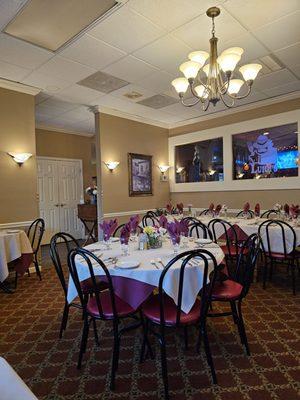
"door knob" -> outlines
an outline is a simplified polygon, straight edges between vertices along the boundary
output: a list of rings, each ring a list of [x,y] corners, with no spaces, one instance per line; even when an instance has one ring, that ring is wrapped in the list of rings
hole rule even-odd
[[[53,205],[56,207],[57,207],[61,206],[58,204]]]
[[[67,204],[61,203],[60,206],[62,207],[66,205]]]

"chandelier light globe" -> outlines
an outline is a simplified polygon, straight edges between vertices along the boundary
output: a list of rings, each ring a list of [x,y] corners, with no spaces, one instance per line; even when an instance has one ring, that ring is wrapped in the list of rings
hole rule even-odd
[[[238,55],[233,53],[227,53],[220,56],[219,56],[217,60],[220,67],[224,72],[233,72],[238,62],[239,62],[241,58],[242,57]]]
[[[188,61],[180,65],[180,71],[184,74],[185,78],[190,79],[195,79],[198,73],[201,66],[200,64],[194,61]]]
[[[200,68],[204,65],[206,61],[209,57],[209,53],[208,53],[204,51],[195,51],[190,53],[189,52],[188,58],[192,61],[196,62],[200,64]]]
[[[210,48],[209,53],[201,50],[195,51],[188,54],[189,61],[182,63],[179,68],[184,77],[178,78],[172,81],[172,84],[178,93],[181,103],[188,108],[202,102],[202,110],[206,111],[210,105],[216,106],[220,101],[228,108],[233,107],[237,101],[246,97],[251,93],[253,82],[257,76],[262,67],[260,64],[248,64],[239,68],[238,76],[236,76],[236,67],[244,53],[244,49],[240,47],[231,47],[226,49],[218,56],[218,38],[216,37],[215,18],[220,15],[221,11],[218,7],[212,7],[207,10],[206,14],[212,21],[211,37],[209,41]],[[242,88],[242,95],[238,94]],[[242,75],[243,79],[241,79],[240,74]],[[188,93],[185,97],[185,93]]]
[[[187,79],[183,77],[181,77],[173,80],[172,83],[173,86],[177,92],[177,93],[181,93],[184,94],[186,92],[189,85],[189,83]]]
[[[221,55],[230,54],[235,54],[240,56],[241,57],[244,52],[244,50],[240,47],[233,47],[229,48],[225,50],[221,53]]]
[[[240,90],[242,86],[245,82],[243,80],[239,79],[231,79],[229,83],[228,89],[228,93],[232,95],[237,95]]]
[[[208,97],[208,92],[204,86],[203,85],[199,85],[194,88],[194,89],[198,97],[205,99]]]
[[[253,81],[257,76],[262,67],[260,64],[247,64],[239,68],[239,70],[243,77],[246,82],[249,81]]]

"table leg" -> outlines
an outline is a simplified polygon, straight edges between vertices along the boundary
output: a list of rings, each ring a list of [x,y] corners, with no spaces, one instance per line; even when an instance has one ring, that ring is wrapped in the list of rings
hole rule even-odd
[[[97,224],[97,221],[94,221],[91,229],[87,225],[85,220],[81,219],[82,223],[83,223],[86,230],[88,234],[88,236],[86,240],[83,245],[84,246],[88,243],[91,238],[93,242],[97,242],[97,241],[93,232],[94,232],[95,229]]]

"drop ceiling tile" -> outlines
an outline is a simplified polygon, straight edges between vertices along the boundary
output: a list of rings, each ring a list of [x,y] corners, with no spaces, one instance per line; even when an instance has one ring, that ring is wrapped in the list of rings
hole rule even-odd
[[[273,97],[289,93],[295,92],[300,90],[300,80],[296,81],[284,84],[277,87],[274,87],[269,89],[265,89],[264,92],[268,97]]]
[[[297,65],[293,67],[290,68],[293,73],[300,79],[300,64],[298,65]]]
[[[243,24],[249,28],[254,29],[262,26],[272,22],[278,19],[299,9],[299,0],[290,0],[286,1],[278,0],[253,0],[249,1],[241,0],[230,0],[225,3],[224,7],[235,17]]]
[[[179,73],[178,69],[180,64],[186,60],[188,54],[192,49],[179,40],[170,35],[167,35],[150,44],[135,52],[134,55],[139,58],[163,70],[173,74],[175,73]]]
[[[287,16],[281,18],[273,22],[258,29],[253,31],[254,35],[263,42],[265,46],[272,50],[278,50],[293,44],[299,41],[300,34],[299,23],[300,15],[300,11],[294,13]]]
[[[165,91],[171,88],[172,87],[171,82],[174,78],[174,75],[172,75],[162,71],[158,71],[137,82],[137,84],[147,89],[152,90],[157,93],[160,93]]]
[[[137,85],[133,84],[130,84],[126,86],[112,92],[111,93],[112,96],[116,97],[132,102],[137,102],[146,98],[153,96],[155,93],[152,91]],[[134,98],[129,98],[124,95],[128,94],[132,94],[133,93],[141,94],[141,96]]]
[[[128,56],[106,67],[103,71],[109,74],[120,78],[129,82],[135,82],[156,71],[158,69],[146,63],[132,56]]]
[[[77,83],[81,86],[87,87],[103,93],[109,93],[120,88],[125,86],[129,84],[130,83],[119,78],[101,71],[98,71],[79,82]]]
[[[184,42],[195,50],[200,50],[209,51],[209,40],[211,37],[211,19],[204,14],[177,29],[173,33],[173,35]],[[222,7],[220,15],[215,19],[216,29],[216,35],[222,42],[222,43],[239,37],[247,33],[246,29],[238,22]]]
[[[176,28],[203,13],[210,7],[221,4],[225,0],[215,0],[217,1],[209,0],[156,0],[130,0],[129,6],[158,25],[166,29],[171,30]]]
[[[256,59],[264,56],[270,54],[269,50],[260,43],[250,32],[246,34],[235,38],[229,41],[225,42],[220,37],[220,42],[218,42],[219,54],[224,50],[230,47],[234,47],[238,46],[244,49],[244,52],[239,63],[239,67],[240,66],[246,63],[252,62]]]
[[[155,95],[150,97],[137,102],[139,103],[138,104],[149,107],[155,109],[159,109],[164,108],[172,104],[177,103],[178,103],[178,100],[177,100],[172,97],[165,95],[161,94],[157,94]]]
[[[74,103],[81,103],[83,104],[88,103],[99,97],[99,92],[95,90],[82,86],[75,84],[61,91],[57,94],[57,97],[63,100]]]
[[[276,57],[278,57],[282,63],[289,67],[292,67],[300,64],[300,42],[296,44],[279,50],[274,53]]]
[[[155,40],[163,34],[164,30],[154,24],[147,19],[125,6],[123,6],[109,17],[102,21],[94,28],[89,31],[89,35],[102,40],[127,52],[131,52]]]
[[[0,30],[2,30],[13,18],[27,1],[28,0],[8,0],[4,1],[0,1]]]
[[[40,72],[33,71],[33,72],[29,74],[26,78],[22,80],[22,83],[40,88],[41,89],[46,93],[51,94],[56,93],[63,89],[64,89],[69,86],[70,86],[70,82],[64,81],[64,80],[57,77],[55,77],[39,73]]]
[[[79,63],[64,58],[60,56],[56,56],[35,71],[36,72],[54,77],[57,77],[63,80],[67,81],[71,83],[75,83],[84,78],[94,73],[96,70]]]
[[[38,67],[53,57],[53,53],[27,43],[9,36],[1,32],[0,37],[0,60],[9,63],[20,66],[26,68],[33,69]]]
[[[283,69],[257,78],[254,82],[253,86],[256,90],[260,91],[264,91],[266,89],[270,89],[274,87],[276,87],[284,83],[288,83],[293,81],[296,79],[295,78],[291,72],[286,69]]]
[[[0,61],[0,78],[2,78],[12,80],[18,82],[22,81],[22,79],[26,77],[31,71],[30,69],[19,67],[19,66]]]
[[[62,115],[64,119],[76,122],[80,121],[84,121],[88,119],[94,119],[94,117],[92,113],[88,109],[88,107],[84,106],[79,106],[81,107],[77,107],[70,111],[68,111],[62,114]]]
[[[256,88],[254,87],[250,94],[245,98],[240,100],[236,101],[236,107],[243,106],[241,105],[249,104],[262,100],[266,99],[267,97],[265,94],[254,89]]]
[[[125,56],[126,54],[125,52],[120,50],[105,43],[104,42],[86,34],[77,40],[60,53],[60,55],[66,58],[80,63],[96,69],[101,69]]]
[[[200,103],[192,107],[186,107],[180,103],[177,103],[164,108],[164,111],[172,115],[176,115],[181,117],[183,119],[192,117],[195,118],[201,115],[202,112]]]

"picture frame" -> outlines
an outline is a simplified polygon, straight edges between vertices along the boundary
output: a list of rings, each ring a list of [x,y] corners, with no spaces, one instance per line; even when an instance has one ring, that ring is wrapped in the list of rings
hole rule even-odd
[[[128,153],[128,162],[129,184],[129,197],[142,196],[153,196],[152,171],[152,156],[148,155],[133,153]]]

